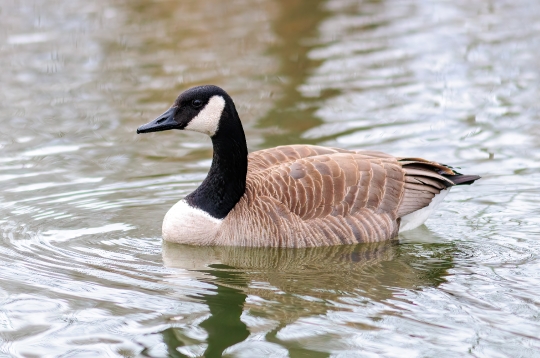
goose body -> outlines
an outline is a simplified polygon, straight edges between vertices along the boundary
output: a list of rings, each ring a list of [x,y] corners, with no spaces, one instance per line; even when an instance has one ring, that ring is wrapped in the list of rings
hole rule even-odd
[[[454,185],[469,184],[480,178],[474,175],[461,175],[445,165],[419,158],[401,158],[374,151],[357,151],[309,145],[293,145],[277,147],[254,152],[248,155],[244,132],[233,102],[226,92],[215,86],[200,86],[188,90],[181,94],[170,109],[153,121],[140,127],[136,132],[141,133],[173,129],[193,130],[211,136],[214,149],[213,160],[208,176],[197,189],[172,207],[165,216],[162,228],[163,239],[172,242],[196,245],[299,247],[324,246],[388,240],[396,237],[398,232],[412,229],[422,224]]]

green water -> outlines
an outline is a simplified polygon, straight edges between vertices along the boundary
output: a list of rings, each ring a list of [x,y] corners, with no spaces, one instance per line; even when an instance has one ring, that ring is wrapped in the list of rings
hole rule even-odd
[[[367,1],[328,0],[156,1],[7,0],[0,2],[0,323],[0,357],[348,357],[534,357],[540,355],[540,186],[540,3],[536,1],[437,1],[405,0]],[[454,188],[426,225],[399,237],[399,243],[294,250],[186,247],[161,243],[160,228],[165,211],[200,184],[210,166],[211,140],[201,135],[176,131],[136,136],[135,129],[163,112],[183,89],[202,84],[219,84],[233,96],[243,122],[250,152],[282,144],[307,143],[354,149],[376,149],[400,156],[424,157],[459,167],[464,172],[483,176],[474,186]]]

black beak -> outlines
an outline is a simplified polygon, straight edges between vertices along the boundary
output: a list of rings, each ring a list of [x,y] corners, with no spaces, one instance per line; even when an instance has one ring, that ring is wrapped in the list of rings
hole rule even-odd
[[[137,134],[161,131],[173,129],[182,129],[179,123],[175,121],[174,117],[176,108],[172,107],[154,120],[148,123],[141,126],[137,129]]]

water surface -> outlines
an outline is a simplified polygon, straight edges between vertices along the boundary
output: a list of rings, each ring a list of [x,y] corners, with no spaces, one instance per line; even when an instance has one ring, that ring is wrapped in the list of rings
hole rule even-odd
[[[223,354],[238,357],[431,357],[532,357],[540,355],[540,185],[540,3],[532,0],[452,1],[243,0],[233,1],[79,1],[9,0],[0,4],[0,229],[0,351],[3,356],[217,357]],[[437,213],[422,227],[401,236],[399,243],[295,250],[187,247],[161,243],[160,222],[170,206],[198,186],[209,168],[212,148],[209,139],[193,133],[168,132],[137,136],[134,129],[163,112],[183,89],[208,82],[224,87],[235,99],[251,151],[283,144],[303,143],[382,150],[397,155],[426,157],[459,167],[464,172],[483,176],[474,186],[455,188]]]

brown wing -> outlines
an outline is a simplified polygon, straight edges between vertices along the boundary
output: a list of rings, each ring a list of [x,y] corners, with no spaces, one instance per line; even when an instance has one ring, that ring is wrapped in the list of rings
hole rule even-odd
[[[353,151],[313,146],[296,145],[279,147],[250,154],[246,194],[227,218],[231,222],[250,222],[244,226],[232,225],[224,227],[223,237],[231,238],[230,245],[259,246],[285,246],[289,247],[320,246],[389,240],[397,235],[400,217],[429,205],[433,196],[445,188],[455,184],[449,179],[457,174],[449,167],[417,158],[396,158],[380,152],[362,151]]]
[[[377,152],[357,152],[317,147],[298,146],[289,152],[290,147],[282,147],[269,153],[258,153],[248,176],[246,199],[252,210],[260,211],[257,217],[274,232],[271,236],[279,236],[279,245],[289,241],[288,236],[298,236],[297,232],[304,233],[297,241],[304,242],[300,245],[287,243],[283,246],[312,246],[385,240],[397,235],[397,212],[404,188],[404,174],[398,161],[393,157]],[[319,149],[329,154],[317,155]],[[303,158],[294,160],[295,155]]]
[[[344,216],[364,208],[391,213],[396,213],[402,195],[404,183],[404,174],[398,161],[393,157],[380,158],[374,157],[370,154],[353,153],[337,153],[304,158],[274,166],[265,170],[260,170],[252,175],[253,179],[257,178],[258,194],[275,198],[285,205],[289,210],[305,220],[324,217],[331,215],[335,216],[339,215]]]

